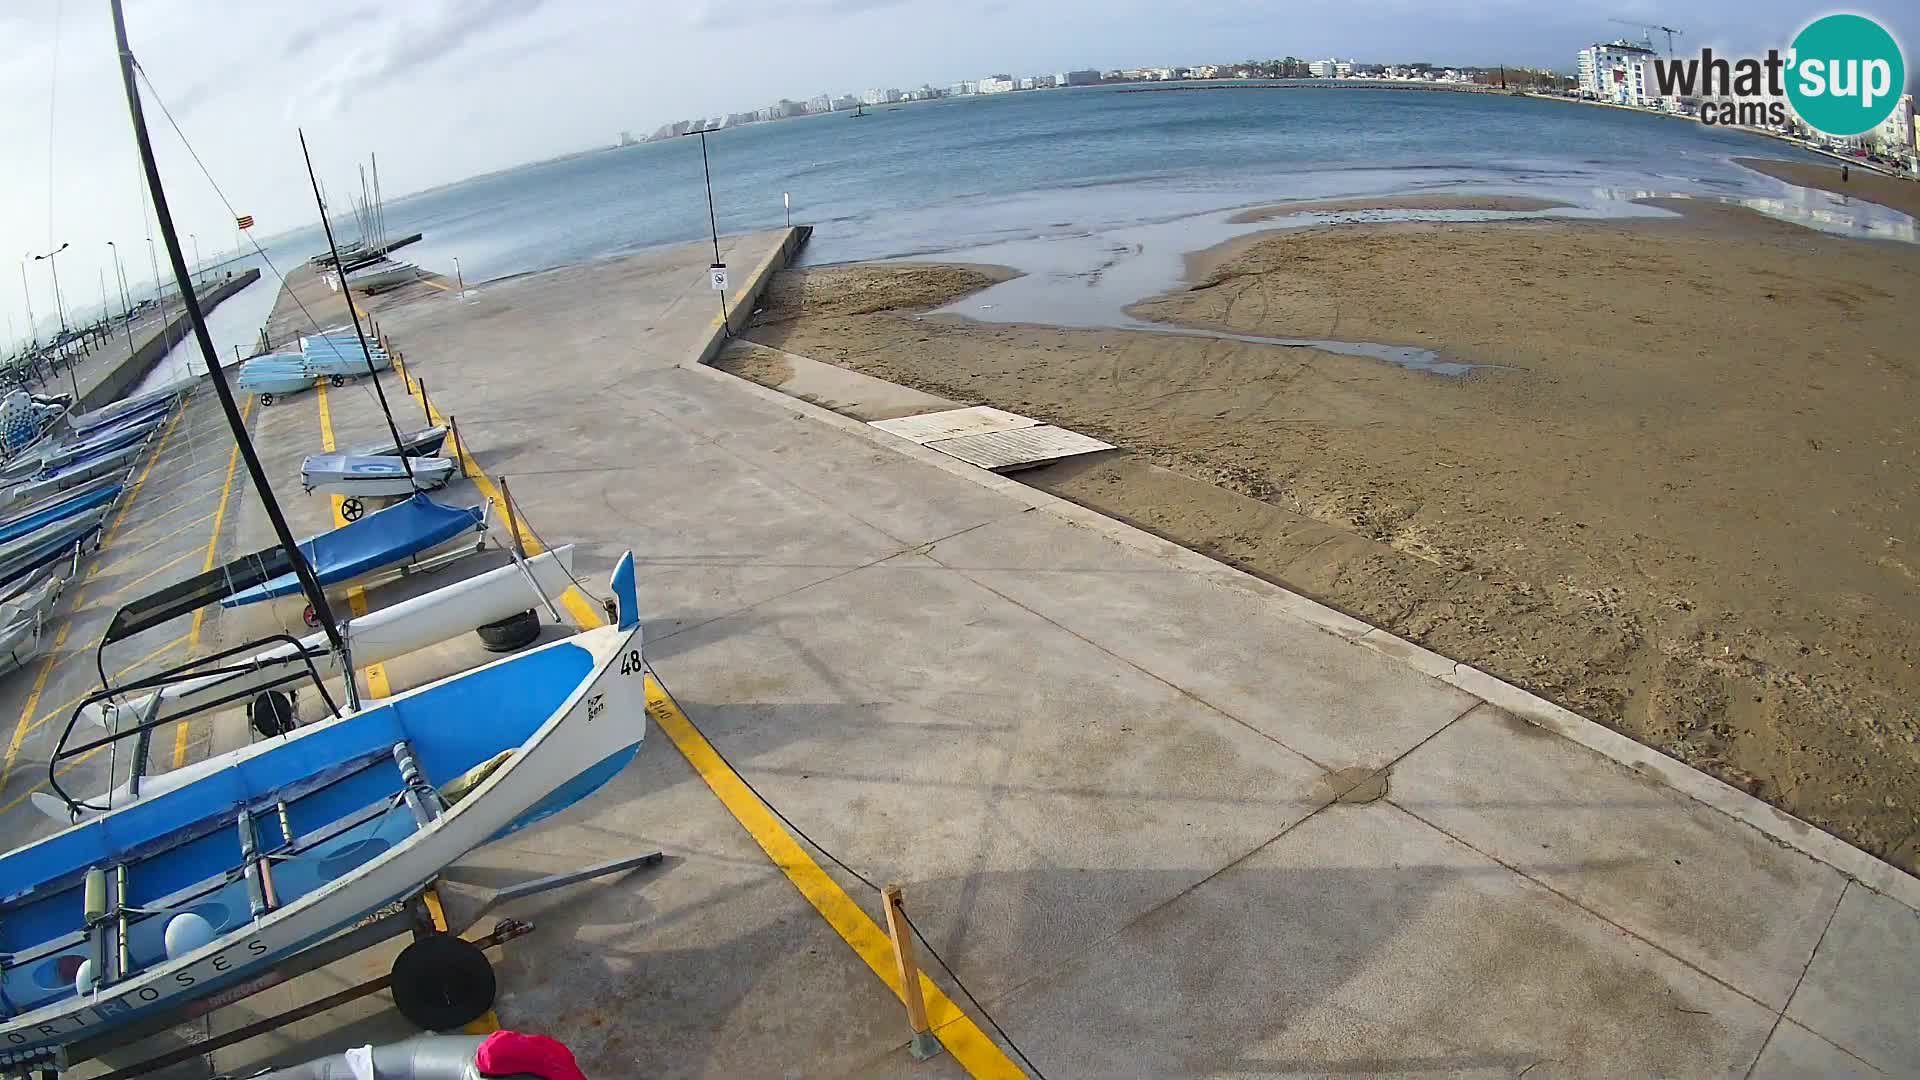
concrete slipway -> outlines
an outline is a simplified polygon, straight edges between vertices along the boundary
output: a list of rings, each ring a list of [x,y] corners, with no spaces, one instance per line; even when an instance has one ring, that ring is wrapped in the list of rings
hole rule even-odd
[[[581,579],[597,590],[621,550],[636,552],[656,692],[642,756],[590,803],[449,869],[445,891],[455,923],[482,890],[657,847],[666,867],[513,905],[541,929],[501,952],[500,1022],[566,1038],[591,1075],[1016,1075],[1017,1058],[936,964],[935,1020],[949,1054],[913,1061],[869,882],[901,882],[915,922],[1006,1032],[1047,1076],[1862,1076],[1919,1074],[1920,884],[1733,790],[1498,681],[1130,528],[706,366],[721,329],[698,245],[489,283],[461,295],[434,283],[368,303],[440,413],[457,414],[468,453],[489,475],[505,474],[539,537],[580,545]],[[336,1026],[258,1040],[221,1059],[223,1067],[400,1032],[375,1003]],[[785,231],[724,240],[738,307],[785,258],[796,237]],[[369,397],[334,391],[329,422],[346,444],[378,423]],[[473,660],[456,644],[382,672],[396,688]],[[271,455],[314,437],[298,398],[254,418],[276,426]]]

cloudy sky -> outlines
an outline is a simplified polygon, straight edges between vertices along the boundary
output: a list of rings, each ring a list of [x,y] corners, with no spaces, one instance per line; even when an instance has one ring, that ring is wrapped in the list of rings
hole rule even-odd
[[[388,196],[614,140],[623,128],[642,135],[668,120],[752,108],[773,99],[1018,72],[1218,61],[1287,55],[1355,57],[1363,61],[1541,65],[1571,70],[1575,50],[1597,38],[1634,33],[1609,17],[1667,20],[1688,31],[1680,46],[1748,53],[1780,44],[1823,7],[1787,0],[1699,0],[1669,7],[1644,0],[1293,0],[1203,0],[1196,4],[1115,0],[654,0],[643,4],[575,0],[126,0],[132,47],[148,76],[237,210],[257,216],[261,236],[315,221],[294,131],[304,126],[329,189],[340,195],[353,182],[352,161],[377,151]],[[129,253],[129,275],[148,278],[142,203],[105,0],[0,0],[0,254],[0,309],[24,330],[19,254],[71,243],[59,266],[69,302],[98,303],[98,268],[109,266],[109,238]],[[147,109],[182,232],[196,232],[207,255],[234,242],[231,219],[152,103]],[[1853,9],[1881,18],[1906,42],[1920,41],[1920,8],[1876,0]],[[53,311],[44,263],[29,272],[35,314]]]

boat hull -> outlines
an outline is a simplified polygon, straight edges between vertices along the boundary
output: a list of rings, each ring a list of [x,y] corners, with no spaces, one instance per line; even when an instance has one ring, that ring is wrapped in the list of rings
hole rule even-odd
[[[555,649],[583,649],[591,656],[591,672],[507,762],[439,817],[349,873],[189,953],[91,994],[71,996],[0,1023],[0,1062],[23,1060],[181,1005],[256,974],[426,886],[445,867],[473,849],[563,808],[553,797],[563,791],[568,805],[590,794],[636,754],[645,734],[644,673],[639,663],[640,631],[637,626],[594,629],[488,666],[520,665]],[[397,697],[387,707],[396,708],[443,685],[475,674],[471,671]],[[276,739],[240,753],[257,753],[282,744]],[[581,777],[591,778],[591,786],[581,790]]]

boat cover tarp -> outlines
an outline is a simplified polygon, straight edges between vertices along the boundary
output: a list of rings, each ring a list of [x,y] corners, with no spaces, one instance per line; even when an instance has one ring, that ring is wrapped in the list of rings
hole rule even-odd
[[[418,493],[404,501],[366,516],[345,526],[299,543],[322,586],[350,579],[400,561],[445,542],[470,529],[477,528],[484,519],[484,507],[448,508]],[[222,600],[223,606],[237,607],[299,592],[301,588],[296,575],[290,572]]]
[[[117,482],[97,489],[89,489],[74,497],[57,500],[29,514],[0,524],[0,543],[23,537],[55,522],[61,521],[110,502],[120,494],[123,486]]]

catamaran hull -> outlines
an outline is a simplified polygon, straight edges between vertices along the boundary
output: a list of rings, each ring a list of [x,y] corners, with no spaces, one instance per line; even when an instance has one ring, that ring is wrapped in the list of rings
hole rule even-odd
[[[625,766],[640,748],[645,726],[644,674],[640,662],[640,627],[595,629],[489,665],[512,665],[552,649],[584,648],[592,657],[591,673],[507,763],[439,817],[350,873],[192,952],[90,994],[66,998],[0,1023],[0,1063],[28,1058],[180,1005],[253,975],[359,921],[365,915],[415,893],[470,850],[553,814],[590,794]],[[261,743],[247,749],[256,753],[277,743]],[[426,689],[395,698],[395,705]]]
[[[449,482],[455,470],[454,462],[443,458],[424,458],[411,460],[411,477],[407,466],[399,457],[361,457],[334,454],[310,456],[302,465],[302,484],[308,492],[321,492],[364,497],[408,495],[418,490],[436,490]]]
[[[82,465],[72,466],[52,476],[15,485],[0,495],[0,505],[36,498],[51,492],[64,490],[106,475],[129,468],[134,458],[144,451],[146,445],[144,441],[112,452]]]
[[[379,663],[428,647],[478,627],[507,618],[539,603],[542,596],[557,596],[571,586],[573,545],[566,545],[526,561],[526,572],[513,563],[350,620],[345,629],[356,666]],[[227,676],[209,676],[168,686],[160,692],[159,719],[167,719],[213,702],[266,688],[286,676],[286,665],[275,661],[293,655],[292,647],[283,646],[255,655],[250,662],[263,665],[259,671]],[[81,722],[116,731],[122,717],[139,717],[152,705],[153,695],[141,695],[119,704],[91,703],[78,710]],[[324,633],[314,633],[301,642],[308,652],[324,652],[314,663],[323,679],[339,674],[338,658],[326,648]],[[171,773],[149,779],[149,791],[164,780]],[[64,803],[59,804],[58,820],[70,820]]]

